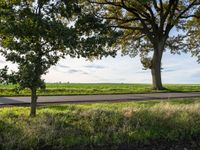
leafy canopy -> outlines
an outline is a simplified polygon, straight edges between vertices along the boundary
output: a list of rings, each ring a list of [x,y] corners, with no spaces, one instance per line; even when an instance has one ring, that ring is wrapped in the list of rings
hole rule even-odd
[[[189,39],[188,37],[188,41],[192,44],[188,45],[190,50],[192,54],[192,56],[194,56],[198,58],[198,62],[200,63],[200,9],[197,11],[196,12],[195,17],[191,20],[189,21],[187,25],[188,31],[187,36],[188,34]]]
[[[46,74],[49,68],[57,63],[60,58],[63,58],[67,55],[74,57],[97,58],[101,58],[102,56],[115,55],[115,53],[106,49],[116,38],[107,36],[113,31],[108,29],[104,30],[98,30],[98,32],[93,32],[102,26],[106,26],[101,20],[94,17],[88,13],[82,11],[82,5],[75,0],[17,0],[3,0],[0,4],[0,14],[1,12],[0,21],[0,52],[7,60],[18,64],[18,71],[8,75],[8,68],[6,67],[0,71],[1,76],[0,80],[3,82],[19,83],[21,88],[45,88],[44,80],[40,79],[42,75]],[[88,21],[92,26],[89,28],[85,28],[84,26]],[[110,41],[108,43],[104,41]]]
[[[170,1],[162,0],[87,0],[93,6],[93,10],[98,17],[106,20],[112,28],[123,33],[117,41],[114,47],[118,50],[122,50],[123,54],[132,56],[133,57],[137,55],[141,55],[141,60],[145,68],[150,68],[151,66],[152,54],[158,51],[158,54],[162,56],[163,50],[169,49],[173,54],[188,51],[187,45],[191,43],[186,43],[186,31],[186,23],[192,19],[190,18],[196,17],[197,11],[200,6],[200,0],[168,0]],[[175,31],[178,34],[170,34]]]

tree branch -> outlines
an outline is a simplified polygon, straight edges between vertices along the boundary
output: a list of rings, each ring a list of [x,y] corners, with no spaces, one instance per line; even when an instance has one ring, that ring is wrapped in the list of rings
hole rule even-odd
[[[144,29],[140,27],[134,27],[122,26],[118,25],[114,26],[116,25],[112,25],[108,27],[119,28],[124,29],[128,29],[131,30],[129,29],[136,31],[134,30],[142,31]]]
[[[200,2],[197,2],[197,0],[195,0],[184,10],[176,18],[175,20],[177,20],[180,19],[192,7],[194,6],[200,5]],[[197,2],[197,3],[196,3]]]
[[[199,16],[195,15],[189,15],[187,16],[181,16],[180,18],[184,19],[195,18],[200,19],[200,14]]]

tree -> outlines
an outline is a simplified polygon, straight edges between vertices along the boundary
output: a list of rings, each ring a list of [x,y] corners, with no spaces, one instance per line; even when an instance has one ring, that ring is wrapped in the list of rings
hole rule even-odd
[[[84,21],[87,17],[81,17],[81,9],[78,4],[78,1],[70,0],[69,1],[59,0],[54,1],[50,0],[2,0],[0,6],[0,11],[1,15],[0,20],[0,52],[6,59],[8,61],[18,64],[18,71],[8,74],[8,67],[6,67],[0,71],[0,82],[19,84],[19,89],[29,88],[31,92],[31,109],[30,116],[36,116],[37,94],[37,88],[45,88],[45,83],[41,76],[47,73],[48,70],[51,66],[56,64],[60,58],[63,58],[67,55],[74,57],[80,57],[80,56],[88,58],[99,57],[115,54],[113,52],[105,51],[104,52],[102,46],[106,47],[106,45],[98,45],[98,50],[97,51],[94,45],[92,50],[89,46],[90,42],[106,40],[111,39],[104,35],[100,36],[101,33],[93,34],[87,28],[83,32],[79,27],[79,23]],[[98,27],[102,23],[97,22],[94,29]],[[89,32],[88,37],[85,36],[85,32]],[[75,28],[76,21],[78,23]],[[98,39],[96,39],[96,35],[98,35]],[[79,17],[81,21],[78,21]]]
[[[115,44],[114,46],[116,50],[122,50],[123,54],[128,54],[133,57],[139,54],[141,58],[141,62],[146,69],[151,69],[153,89],[158,90],[162,90],[163,88],[161,77],[161,64],[163,53],[167,49],[171,50],[171,53],[179,53],[182,51],[186,52],[185,45],[185,38],[187,37],[184,31],[186,28],[186,23],[193,17],[195,17],[196,10],[200,7],[200,0],[168,0],[170,1],[162,0],[87,0],[90,5],[91,9],[97,17],[106,20],[112,28],[123,33]],[[173,29],[177,29],[177,34],[170,34]]]
[[[2,76],[6,82],[18,83],[21,89],[25,88],[29,88],[31,91],[31,111],[30,115],[35,117],[36,113],[36,108],[37,96],[36,92],[38,88],[45,88],[44,80],[41,79],[41,76],[46,73],[50,66],[55,65],[61,56],[62,58],[65,53],[71,54],[75,53],[73,49],[75,46],[77,37],[71,28],[65,26],[64,22],[57,17],[62,13],[58,11],[62,6],[66,6],[62,1],[58,1],[55,5],[48,0],[31,1],[23,1],[17,0],[15,1],[5,1],[1,3],[2,12],[10,15],[3,18],[1,18],[1,40],[0,42],[2,47],[0,51],[5,57],[7,61],[11,61],[18,64],[18,72],[14,72],[8,76],[7,73]],[[70,19],[73,17],[73,13],[70,8],[66,13]],[[8,72],[8,68],[6,68],[1,72]],[[72,3],[67,5],[72,5]]]

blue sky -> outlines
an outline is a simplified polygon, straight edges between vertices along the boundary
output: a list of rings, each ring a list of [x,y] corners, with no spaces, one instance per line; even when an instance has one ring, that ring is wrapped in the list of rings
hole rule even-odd
[[[112,57],[105,58],[91,62],[84,59],[74,59],[67,57],[66,59],[62,59],[56,66],[51,67],[47,75],[43,76],[46,82],[68,82],[89,83],[97,83],[101,82],[112,83],[112,82],[117,83],[151,83],[151,77],[150,70],[143,70],[140,61],[139,57],[131,58],[128,56],[121,57],[119,54],[116,58],[110,58]],[[200,64],[196,63],[196,58],[191,58],[189,54],[176,55],[172,55],[167,53],[164,53],[162,64],[163,69],[162,73],[162,77],[163,83],[200,83]],[[16,65],[6,62],[3,57],[0,57],[0,68],[6,65],[10,66],[11,69],[16,69]]]

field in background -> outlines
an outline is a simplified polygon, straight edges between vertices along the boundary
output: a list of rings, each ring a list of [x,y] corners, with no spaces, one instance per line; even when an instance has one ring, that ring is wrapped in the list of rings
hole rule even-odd
[[[52,83],[54,84],[47,83],[47,87],[46,90],[40,90],[38,91],[38,95],[76,95],[97,94],[121,94],[140,93],[144,93],[159,92],[161,91],[157,91],[151,90],[151,85],[149,84],[123,84],[105,83],[99,84],[101,83],[95,84],[89,84],[69,83],[61,83],[63,84],[57,83]],[[163,85],[168,89],[161,92],[200,92],[200,84],[165,84],[167,85]],[[0,84],[0,96],[26,96],[30,95],[30,91],[28,89],[21,91],[18,93],[16,92],[15,85],[4,85]]]
[[[36,118],[29,118],[29,107],[22,107],[0,108],[0,149],[13,149],[17,150],[26,149],[36,149],[40,150],[49,149],[57,149],[61,150],[72,149],[97,149],[101,150],[112,149],[180,149],[199,149],[200,145],[200,98],[196,99],[188,99],[165,101],[149,101],[118,103],[112,103],[76,105],[59,105],[44,107],[38,107],[38,114]]]

